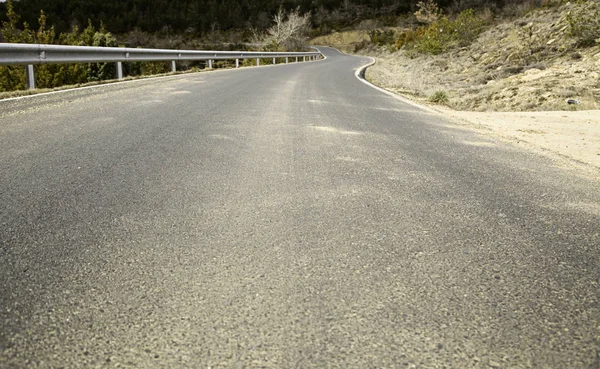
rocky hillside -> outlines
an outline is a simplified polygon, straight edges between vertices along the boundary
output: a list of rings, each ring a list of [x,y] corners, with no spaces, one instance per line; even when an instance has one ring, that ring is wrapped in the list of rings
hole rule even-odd
[[[547,1],[544,6],[530,10],[518,18],[497,18],[487,23],[482,32],[468,45],[451,47],[440,53],[419,53],[414,51],[410,43],[395,51],[388,46],[366,46],[359,53],[376,57],[378,63],[367,71],[367,78],[378,85],[418,99],[438,102],[459,110],[494,111],[590,110],[600,108],[600,0],[569,2]]]

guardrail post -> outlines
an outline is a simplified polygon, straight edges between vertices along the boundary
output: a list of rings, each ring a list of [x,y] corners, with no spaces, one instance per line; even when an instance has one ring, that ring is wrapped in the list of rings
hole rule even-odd
[[[235,60],[235,64],[236,68],[239,68],[239,59],[236,58]]]
[[[289,57],[286,56],[285,61],[286,64],[290,63],[289,62]]]
[[[258,58],[256,58],[256,66],[260,66],[260,59]]]
[[[212,69],[213,67],[213,60],[208,60],[208,69]]]
[[[273,64],[276,64],[276,59],[274,56],[273,60]]]
[[[296,55],[295,60],[296,64],[298,62],[298,58]]]
[[[303,62],[306,62],[306,56],[303,56]]]
[[[36,89],[35,82],[34,65],[26,65],[26,81],[28,89]]]
[[[118,62],[116,63],[117,69],[117,79],[123,79],[123,75],[122,62]]]
[[[173,73],[176,72],[176,63],[175,61],[171,61],[171,68]]]

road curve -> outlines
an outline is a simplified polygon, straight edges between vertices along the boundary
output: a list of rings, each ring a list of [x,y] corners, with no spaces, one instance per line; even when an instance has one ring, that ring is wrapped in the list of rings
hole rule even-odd
[[[585,175],[556,161],[463,128],[367,86],[354,78],[354,70],[370,61],[325,48],[326,61],[184,75],[0,102],[0,368],[118,367],[147,368],[368,368],[391,367],[434,368],[597,368],[600,364],[600,191],[597,177]]]

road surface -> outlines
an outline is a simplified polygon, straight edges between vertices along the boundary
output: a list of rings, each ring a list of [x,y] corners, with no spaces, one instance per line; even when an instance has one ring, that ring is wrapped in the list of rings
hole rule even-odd
[[[323,48],[327,61],[193,74],[98,87],[0,103],[0,367],[265,368],[598,368],[600,364],[600,188],[597,176],[456,125],[439,116],[400,101],[357,81],[353,71],[370,61]]]

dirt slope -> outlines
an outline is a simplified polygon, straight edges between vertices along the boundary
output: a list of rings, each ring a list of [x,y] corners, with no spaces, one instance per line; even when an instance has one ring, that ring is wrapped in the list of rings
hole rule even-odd
[[[382,50],[369,49],[365,52],[378,58],[378,64],[369,71],[368,78],[379,85],[419,97],[428,97],[436,91],[444,91],[448,97],[448,106],[461,110],[490,111],[536,111],[559,110],[587,110],[600,108],[600,45],[584,48],[574,48],[575,40],[567,34],[568,24],[566,18],[566,13],[581,14],[599,6],[595,1],[589,1],[536,10],[516,20],[502,22],[484,32],[472,45],[438,55],[421,55],[410,59],[404,49],[391,54]],[[581,104],[577,106],[567,106],[567,99],[579,100]]]

